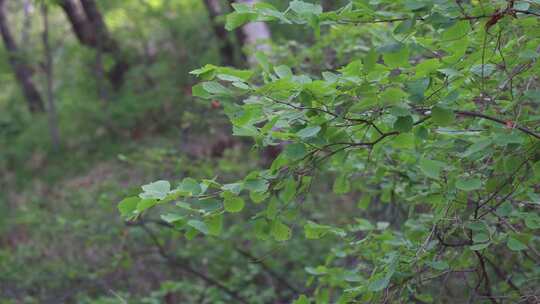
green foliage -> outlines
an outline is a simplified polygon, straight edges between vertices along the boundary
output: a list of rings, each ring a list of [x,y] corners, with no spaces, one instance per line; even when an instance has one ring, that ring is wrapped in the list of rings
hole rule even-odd
[[[59,126],[63,147],[85,149],[99,141],[130,137],[137,129],[144,128],[146,133],[158,129],[170,129],[171,125],[193,123],[184,117],[183,112],[197,113],[206,109],[203,105],[192,106],[192,99],[185,91],[189,92],[192,82],[189,71],[205,63],[218,61],[218,47],[208,47],[209,43],[217,45],[211,27],[207,26],[207,14],[202,1],[98,1],[100,11],[112,35],[119,43],[130,66],[124,86],[119,90],[113,89],[105,76],[98,73],[99,59],[105,72],[114,64],[108,53],[99,54],[96,50],[81,44],[72,33],[72,28],[56,0],[50,7],[50,41],[54,63],[54,97],[58,113]],[[52,150],[48,133],[47,117],[28,113],[23,95],[10,67],[7,55],[2,45],[0,56],[0,76],[5,86],[0,97],[0,168],[27,167],[27,161],[35,154],[47,154]],[[22,41],[24,34],[28,35],[27,45],[18,45],[25,60],[31,64],[34,71],[33,80],[44,99],[46,82],[41,65],[44,59],[42,52],[41,21],[39,1],[27,1],[34,4],[29,17],[32,21],[28,29],[19,29],[19,25],[25,24],[22,0],[7,6],[11,30],[17,42]],[[172,11],[181,12],[175,16],[167,15]],[[198,55],[186,57],[184,53]]]
[[[227,27],[232,30],[250,21],[274,21],[287,25],[306,25],[314,30],[315,43],[308,54],[257,54],[258,65],[252,73],[235,69],[206,66],[191,73],[204,80],[194,88],[194,94],[202,99],[223,101],[235,135],[251,137],[257,146],[286,145],[268,169],[254,171],[232,184],[213,179],[190,182],[190,191],[161,182],[144,186],[140,197],[154,200],[136,208],[139,216],[153,206],[164,205],[187,213],[188,222],[165,217],[189,239],[194,229],[202,233],[230,237],[238,224],[210,229],[207,224],[217,217],[225,221],[234,214],[235,222],[254,226],[255,238],[292,245],[295,239],[304,238],[313,243],[329,238],[334,246],[320,263],[307,267],[309,296],[299,296],[295,303],[439,302],[496,301],[500,296],[516,302],[539,291],[533,278],[539,273],[538,202],[538,171],[540,136],[534,125],[540,116],[533,92],[540,69],[536,48],[540,40],[538,4],[525,5],[519,1],[470,2],[434,1],[354,1],[335,11],[323,12],[320,6],[296,0],[283,12],[263,2],[252,6],[238,4],[227,18]],[[341,197],[362,195],[361,209],[342,211],[337,221],[331,216],[339,206],[338,200],[324,196],[322,207],[303,204],[320,198],[318,192],[329,188],[313,188],[320,180],[327,181],[329,176],[337,176],[331,187]],[[318,66],[323,49],[333,49],[336,58]],[[120,212],[129,219],[132,204],[128,198],[119,205]],[[454,292],[446,294],[440,284],[447,284]],[[369,217],[370,209],[387,211]],[[306,63],[298,58],[314,58]]]

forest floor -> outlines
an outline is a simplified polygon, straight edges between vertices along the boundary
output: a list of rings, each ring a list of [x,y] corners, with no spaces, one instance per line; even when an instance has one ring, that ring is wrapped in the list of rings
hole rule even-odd
[[[124,224],[115,206],[124,196],[138,194],[141,185],[160,179],[178,180],[187,175],[213,176],[216,167],[225,176],[236,176],[241,169],[234,165],[242,155],[245,165],[245,145],[223,147],[223,157],[210,159],[205,155],[197,157],[191,153],[212,149],[203,145],[215,145],[215,140],[209,136],[205,142],[182,144],[178,135],[173,133],[145,137],[135,141],[122,141],[102,143],[85,151],[68,151],[46,158],[42,155],[34,155],[24,168],[16,173],[4,174],[2,188],[6,190],[0,196],[10,209],[0,217],[0,294],[12,298],[31,297],[41,299],[58,299],[68,288],[78,292],[102,294],[105,289],[123,289],[119,284],[144,294],[159,288],[159,283],[167,279],[168,273],[161,268],[148,269],[143,266],[148,264],[147,255],[140,252],[139,243],[127,244],[129,227]],[[127,255],[135,258],[126,260]]]

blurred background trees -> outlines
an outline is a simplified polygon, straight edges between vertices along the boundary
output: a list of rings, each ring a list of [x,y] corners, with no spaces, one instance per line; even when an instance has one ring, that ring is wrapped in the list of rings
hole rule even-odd
[[[290,32],[261,23],[245,26],[232,33],[225,30],[225,16],[236,1],[199,0],[1,0],[0,5],[0,26],[2,42],[0,49],[0,213],[0,303],[118,303],[120,299],[139,297],[147,303],[218,302],[237,294],[239,299],[256,293],[264,303],[276,297],[290,298],[294,293],[292,278],[281,269],[276,269],[274,258],[263,262],[254,257],[274,249],[269,243],[255,249],[241,239],[224,246],[215,241],[196,245],[183,242],[173,230],[157,226],[146,228],[126,226],[116,213],[116,204],[120,197],[137,189],[140,184],[158,178],[180,178],[186,175],[208,176],[216,174],[233,178],[269,160],[261,159],[241,140],[231,138],[227,121],[219,101],[209,104],[197,103],[191,96],[191,86],[195,81],[188,72],[208,63],[246,68],[257,45],[270,46],[270,31],[275,31],[277,40],[295,37],[302,40],[303,32]],[[179,252],[190,263],[169,260],[160,253],[154,238],[171,254]],[[149,266],[149,261],[157,261],[161,267]],[[285,8],[289,1],[274,1]],[[248,286],[243,293],[235,289]],[[148,250],[140,250],[140,245],[147,245]],[[267,40],[262,44],[254,43],[259,39]]]

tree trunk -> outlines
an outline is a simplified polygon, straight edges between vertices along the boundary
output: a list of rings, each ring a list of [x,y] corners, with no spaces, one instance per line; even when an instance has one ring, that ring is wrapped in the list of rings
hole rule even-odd
[[[245,49],[249,52],[257,51],[268,52],[270,51],[270,46],[268,42],[271,38],[271,33],[269,28],[267,24],[263,22],[250,22],[241,27],[237,32],[237,36],[240,42]],[[229,4],[238,3],[242,3],[252,5],[258,1],[256,0],[229,0]],[[249,53],[248,57],[248,61],[249,65],[253,65],[255,63],[255,59],[253,55]]]
[[[37,112],[44,112],[44,104],[40,94],[33,82],[31,78],[33,74],[32,68],[24,62],[24,59],[22,55],[19,51],[16,43],[9,29],[7,18],[4,10],[5,8],[5,0],[0,0],[0,33],[9,57],[9,62],[14,72],[16,78],[22,90],[27,102],[30,112],[36,113]]]
[[[49,38],[49,25],[47,4],[43,3],[42,4],[43,32],[42,36],[45,53],[45,59],[44,68],[46,76],[47,86],[46,84],[47,94],[47,103],[48,107],[47,112],[48,116],[49,128],[53,149],[57,152],[60,148],[60,136],[58,124],[58,119],[54,96],[53,69],[53,61]]]
[[[31,1],[32,0],[24,0],[23,3],[24,18],[21,33],[21,37],[20,44],[24,46],[29,44],[29,36],[31,28],[31,15],[33,8]]]
[[[334,1],[336,0],[321,0],[321,5],[323,9],[325,12],[333,9],[334,7]]]
[[[116,41],[111,36],[104,22],[95,0],[80,0],[80,3],[75,0],[61,0],[59,3],[71,24],[74,32],[80,43],[101,52],[110,54],[113,58],[115,62],[114,66],[107,73],[108,79],[115,90],[120,89],[124,82],[125,74],[129,70],[130,66]]]
[[[222,64],[227,65],[233,66],[235,63],[235,49],[228,36],[228,34],[223,24],[219,23],[216,19],[223,14],[222,8],[218,0],[203,0],[208,12],[209,18],[214,32],[220,44],[220,55]]]

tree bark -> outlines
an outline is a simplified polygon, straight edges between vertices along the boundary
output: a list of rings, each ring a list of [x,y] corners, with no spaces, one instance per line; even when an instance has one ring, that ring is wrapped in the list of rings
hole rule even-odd
[[[219,41],[220,45],[220,55],[222,64],[227,65],[233,66],[235,63],[235,49],[228,36],[228,34],[223,24],[218,22],[217,18],[223,14],[221,5],[218,0],[203,0],[208,12],[209,17],[214,33]]]
[[[64,11],[68,19],[71,24],[73,31],[75,35],[81,44],[94,48],[98,47],[97,46],[97,42],[91,26],[86,20],[84,13],[74,0],[60,0],[59,4]]]
[[[41,95],[32,81],[33,69],[26,63],[25,63],[22,55],[9,29],[7,18],[4,10],[5,8],[5,0],[0,0],[0,33],[9,57],[8,59],[17,80],[22,90],[28,105],[30,112],[34,113],[39,112],[43,112],[45,108]]]
[[[95,0],[80,0],[80,3],[75,0],[61,0],[59,3],[71,24],[74,32],[80,43],[101,52],[110,54],[113,58],[115,62],[114,66],[108,71],[107,76],[111,84],[115,90],[120,89],[124,82],[126,74],[130,67],[129,61],[127,61],[118,44],[109,33]]]
[[[43,24],[43,32],[42,36],[45,53],[45,57],[44,68],[46,76],[47,102],[48,107],[47,111],[50,135],[53,148],[57,152],[60,148],[60,136],[58,124],[58,118],[54,96],[53,69],[53,60],[49,37],[49,24],[47,4],[43,3],[41,5]]]

